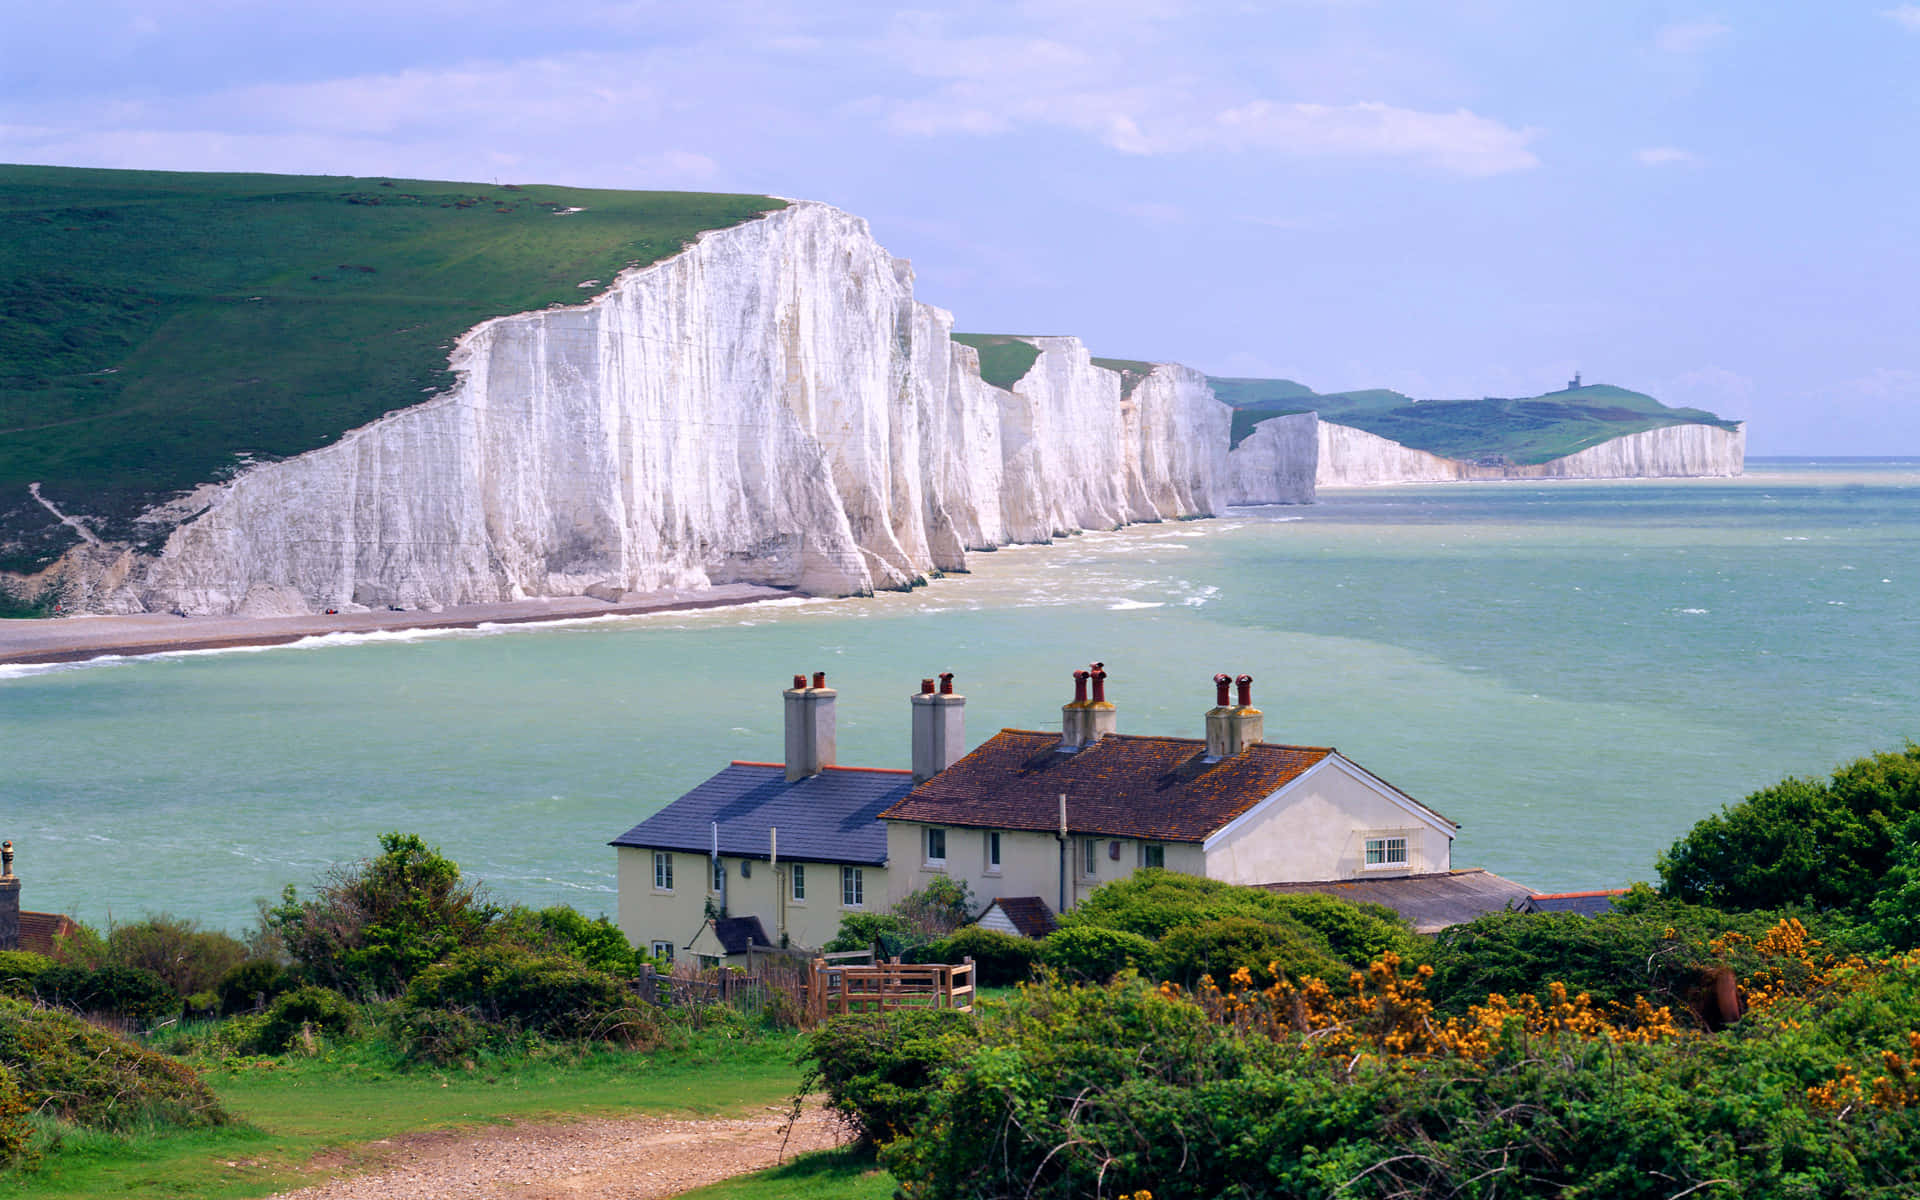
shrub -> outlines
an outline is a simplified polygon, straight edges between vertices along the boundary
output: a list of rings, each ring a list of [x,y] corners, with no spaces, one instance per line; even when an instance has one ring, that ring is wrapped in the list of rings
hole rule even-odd
[[[1360,968],[1390,951],[1410,960],[1421,956],[1420,942],[1402,917],[1382,905],[1354,902],[1321,893],[1279,893],[1158,869],[1148,869],[1098,888],[1084,903],[1061,918],[1063,928],[1094,926],[1136,933],[1157,941],[1176,929],[1230,917],[1246,918],[1272,925],[1295,927],[1348,967]]]
[[[928,939],[912,930],[898,914],[890,913],[849,913],[843,917],[836,936],[823,947],[824,952],[841,952],[863,950],[878,945],[883,956],[903,955],[908,951],[925,944]]]
[[[381,855],[354,866],[335,869],[318,888],[315,899],[300,901],[289,885],[280,905],[268,910],[264,918],[283,940],[288,953],[310,972],[315,981],[359,998],[397,996],[418,973],[459,950],[487,940],[500,911],[485,900],[478,886],[463,880],[457,864],[427,846],[418,836],[396,833],[381,835]]]
[[[223,976],[248,956],[244,944],[223,932],[201,930],[195,922],[163,914],[130,924],[111,926],[105,938],[105,955],[108,963],[150,971],[162,978],[179,998],[213,990]]]
[[[57,964],[38,973],[33,980],[34,997],[44,1004],[72,1009],[81,1013],[113,1015],[146,1024],[180,1011],[180,999],[166,982],[153,972],[137,968],[108,965],[94,970]]]
[[[1334,982],[1344,980],[1350,969],[1328,954],[1320,941],[1301,929],[1242,917],[1226,917],[1174,929],[1160,942],[1155,960],[1160,975],[1190,987],[1204,974],[1224,986],[1236,968],[1246,968],[1261,986],[1275,981],[1269,965],[1277,965],[1279,972],[1294,981],[1310,976]]]
[[[30,1156],[29,1146],[32,1130],[26,1116],[33,1110],[21,1097],[19,1088],[11,1071],[0,1065],[0,1168],[27,1160]]]
[[[624,934],[604,915],[590,919],[568,905],[557,905],[536,911],[520,907],[511,908],[502,918],[500,933],[503,940],[514,942],[538,953],[566,955],[590,968],[626,977],[636,974],[640,963],[648,957],[630,946]]]
[[[1763,909],[1790,903],[1867,915],[1896,856],[1898,831],[1920,813],[1920,745],[1909,743],[1903,752],[1877,754],[1839,767],[1828,781],[1788,778],[1699,822],[1659,858],[1658,869],[1666,893],[1678,899],[1730,909]]]
[[[484,1023],[508,1025],[555,1038],[605,1040],[637,1048],[658,1044],[658,1024],[651,1009],[640,1006],[617,978],[564,957],[536,955],[515,946],[492,946],[466,950],[423,972],[410,987],[404,1001],[406,1009],[443,1009],[463,1012]]]
[[[977,926],[967,926],[946,937],[915,950],[910,959],[915,962],[957,964],[969,955],[974,960],[977,986],[1004,986],[1025,981],[1031,976],[1033,966],[1039,961],[1040,944],[1033,940]]]
[[[27,951],[0,951],[0,994],[21,999],[31,998],[34,994],[33,983],[37,976],[56,965],[52,959]]]
[[[439,1066],[449,1066],[471,1062],[495,1041],[495,1032],[464,1012],[444,1009],[403,1007],[394,1009],[391,1019],[391,1032],[409,1058]]]
[[[1138,934],[1090,926],[1057,929],[1040,943],[1039,962],[1069,976],[1103,983],[1120,971],[1145,968],[1154,962],[1156,951],[1152,942]]]
[[[0,1067],[11,1073],[23,1100],[38,1111],[87,1127],[119,1131],[149,1120],[173,1125],[198,1126],[223,1123],[228,1119],[209,1090],[188,1067],[68,1014],[0,997]]]
[[[300,986],[298,976],[277,963],[256,958],[235,965],[221,978],[216,989],[220,1014],[225,1017],[255,1011],[279,996]]]
[[[967,883],[945,876],[936,876],[923,888],[910,893],[893,906],[891,911],[900,917],[911,932],[925,938],[940,938],[952,933],[973,920],[973,902]]]
[[[261,1053],[279,1053],[288,1049],[307,1033],[339,1039],[349,1035],[357,1024],[358,1012],[353,1003],[340,993],[318,986],[307,986],[280,996],[269,1006],[255,1036],[255,1049]]]
[[[904,1009],[882,1014],[852,1014],[833,1018],[808,1038],[801,1060],[813,1064],[799,1091],[804,1095],[817,1084],[826,1091],[828,1108],[866,1145],[882,1144],[906,1132],[926,1106],[929,1095],[937,1087],[942,1070],[961,1057],[974,1040],[975,1028],[969,1015],[942,1009]]]

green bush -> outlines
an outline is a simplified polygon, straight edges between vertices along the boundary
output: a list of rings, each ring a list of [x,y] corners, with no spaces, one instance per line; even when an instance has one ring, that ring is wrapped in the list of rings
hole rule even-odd
[[[1762,909],[1794,904],[1867,916],[1895,861],[1900,830],[1920,814],[1920,745],[1909,743],[1904,751],[1864,757],[1837,769],[1829,781],[1790,778],[1753,794],[1698,823],[1660,857],[1658,868],[1666,894],[1682,900],[1727,909]]]
[[[970,955],[974,962],[977,986],[1005,986],[1022,982],[1031,977],[1032,969],[1039,960],[1040,944],[1033,940],[977,926],[966,926],[949,936],[915,949],[907,960],[915,962],[957,964]]]
[[[220,980],[216,989],[220,1015],[232,1016],[262,1008],[279,996],[300,986],[299,976],[277,963],[260,959],[253,959],[234,965]]]
[[[1155,962],[1156,950],[1152,942],[1138,934],[1090,926],[1057,929],[1040,943],[1039,963],[1069,976],[1102,983],[1120,971],[1148,968]]]
[[[26,1118],[32,1109],[21,1096],[19,1088],[11,1071],[4,1066],[0,1066],[0,1168],[28,1161],[32,1156],[29,1147],[33,1129]]]
[[[223,932],[203,930],[194,922],[162,913],[131,924],[111,926],[105,938],[108,963],[150,971],[163,979],[179,998],[213,990],[222,977],[248,956],[244,944]]]
[[[403,1004],[409,1010],[434,1009],[460,1011],[486,1024],[506,1025],[562,1040],[601,1040],[647,1049],[658,1043],[659,1025],[652,1008],[639,1004],[616,977],[564,957],[535,955],[517,947],[493,946],[469,949],[423,972],[409,988]]]
[[[33,981],[43,972],[55,966],[53,959],[32,952],[24,951],[0,951],[0,995],[10,996],[19,999],[28,999],[34,995]]]
[[[904,955],[915,948],[926,944],[929,939],[910,928],[904,918],[894,913],[848,913],[842,919],[836,936],[822,948],[829,953],[865,950],[878,944],[883,956]]]
[[[187,1127],[220,1124],[228,1119],[210,1092],[189,1067],[95,1026],[71,1014],[0,998],[0,1067],[11,1073],[22,1098],[38,1112],[91,1128],[122,1130],[150,1121]]]
[[[358,1021],[358,1010],[351,1000],[335,991],[317,986],[307,986],[280,996],[268,1007],[256,1036],[257,1053],[282,1053],[308,1033],[335,1039],[343,1039],[352,1033]]]
[[[138,968],[109,965],[93,970],[57,964],[38,973],[33,980],[34,997],[44,1004],[71,1009],[81,1013],[112,1015],[146,1024],[180,1012],[181,1000],[158,974]]]
[[[502,940],[519,944],[536,953],[565,955],[590,968],[625,977],[633,976],[647,956],[632,947],[622,932],[604,915],[590,919],[568,905],[557,905],[536,911],[520,907],[511,908],[502,918],[499,933]]]
[[[463,1011],[399,1006],[391,1013],[391,1033],[408,1058],[438,1066],[468,1065],[484,1051],[500,1042],[500,1031],[491,1029]]]
[[[264,914],[268,926],[282,938],[287,952],[321,984],[362,999],[397,996],[417,974],[455,952],[488,941],[499,913],[474,884],[462,879],[458,866],[414,835],[393,833],[380,836],[382,854],[359,864],[334,870],[321,884],[314,899],[301,901],[289,885],[280,904]]]
[[[1229,976],[1238,968],[1246,967],[1260,987],[1274,982],[1273,965],[1290,980],[1313,976],[1337,985],[1343,983],[1351,969],[1328,954],[1319,940],[1296,926],[1275,924],[1244,917],[1225,917],[1173,929],[1159,944],[1154,961],[1159,975],[1191,988],[1205,974],[1222,987],[1229,987]]]
[[[974,1039],[975,1027],[970,1015],[943,1009],[904,1009],[882,1014],[852,1014],[832,1018],[808,1038],[801,1059],[812,1066],[800,1089],[803,1095],[817,1084],[825,1090],[829,1109],[866,1145],[882,1144],[906,1132],[925,1107],[944,1069],[963,1055]]]

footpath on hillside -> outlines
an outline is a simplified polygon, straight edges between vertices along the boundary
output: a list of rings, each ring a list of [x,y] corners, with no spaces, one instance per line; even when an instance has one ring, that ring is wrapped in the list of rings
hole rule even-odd
[[[514,1123],[478,1130],[420,1132],[382,1140],[315,1161],[315,1169],[348,1172],[328,1181],[278,1195],[273,1200],[463,1200],[646,1200],[668,1197],[733,1176],[770,1168],[798,1154],[837,1147],[846,1140],[844,1129],[812,1101],[787,1135],[785,1108],[735,1119],[685,1119],[650,1117]]]

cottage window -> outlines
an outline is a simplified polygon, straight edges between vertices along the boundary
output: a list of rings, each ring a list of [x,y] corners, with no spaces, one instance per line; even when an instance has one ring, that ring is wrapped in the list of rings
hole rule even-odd
[[[862,868],[846,866],[841,868],[842,896],[843,907],[856,908],[864,905],[864,880]]]
[[[651,942],[650,951],[653,957],[668,963],[672,962],[674,958],[674,945],[671,941],[655,940]]]
[[[791,892],[791,899],[797,902],[804,902],[806,898],[806,885],[805,866],[801,863],[795,863],[790,866]]]
[[[1365,840],[1365,866],[1372,867],[1404,866],[1408,863],[1407,841],[1406,837],[1372,837]]]
[[[1001,870],[1001,834],[997,831],[989,831],[984,835],[985,849],[985,872],[991,874],[998,874]]]
[[[726,879],[724,860],[716,856],[712,861],[712,889],[715,894],[724,892]]]
[[[1098,854],[1099,844],[1097,839],[1089,838],[1083,840],[1084,850],[1083,856],[1084,876],[1088,878],[1094,877],[1097,873]]]
[[[655,851],[653,855],[654,873],[654,890],[669,892],[673,891],[673,855],[669,852]]]
[[[926,831],[926,863],[930,866],[944,866],[946,859],[946,829],[930,826]]]
[[[1144,843],[1141,849],[1141,863],[1143,867],[1165,869],[1165,844],[1151,843]]]

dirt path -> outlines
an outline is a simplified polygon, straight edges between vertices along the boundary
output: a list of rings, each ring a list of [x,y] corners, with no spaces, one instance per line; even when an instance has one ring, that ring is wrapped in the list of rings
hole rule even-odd
[[[692,1120],[652,1117],[513,1124],[476,1131],[415,1133],[362,1146],[357,1164],[346,1154],[316,1166],[352,1170],[356,1173],[277,1196],[273,1200],[441,1200],[638,1200],[667,1197],[725,1178],[774,1166],[780,1161],[785,1110],[736,1119]],[[803,1114],[786,1143],[786,1156],[839,1145],[844,1139],[840,1128],[815,1103]]]

